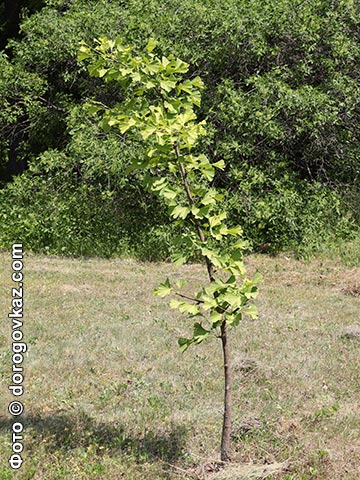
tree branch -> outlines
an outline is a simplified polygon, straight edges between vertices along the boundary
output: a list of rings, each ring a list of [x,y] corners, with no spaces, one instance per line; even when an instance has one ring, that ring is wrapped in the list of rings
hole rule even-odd
[[[179,148],[177,143],[175,143],[174,147],[176,155],[180,168],[182,178],[182,182],[184,186],[190,207],[194,206],[194,200],[190,188],[187,177],[187,172],[183,164],[180,160],[180,153]],[[206,241],[205,236],[201,227],[199,220],[192,213],[194,223],[200,240],[204,244]],[[211,261],[206,257],[205,258],[209,278],[211,282],[215,281],[215,270],[213,265]]]
[[[175,295],[176,295],[183,298],[196,302],[197,304],[204,303],[204,301],[200,299],[195,299],[197,298],[190,297],[186,295],[176,292]]]

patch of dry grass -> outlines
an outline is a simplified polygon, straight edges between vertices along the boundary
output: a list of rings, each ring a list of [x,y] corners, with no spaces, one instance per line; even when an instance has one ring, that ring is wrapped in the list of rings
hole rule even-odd
[[[207,276],[199,264],[177,268],[169,264],[144,264],[130,260],[74,260],[28,255],[25,260],[25,335],[30,349],[26,356],[25,435],[25,464],[15,478],[45,480],[61,479],[158,480],[209,478],[215,474],[235,480],[235,473],[211,473],[200,467],[217,460],[222,416],[222,363],[220,343],[214,340],[180,355],[176,338],[190,333],[192,322],[167,307],[167,301],[153,297],[152,289],[165,278],[187,277],[195,287]],[[259,321],[245,320],[231,336],[234,368],[234,390],[233,469],[244,472],[248,468],[248,478],[264,478],[264,471],[275,480],[339,479],[358,480],[360,410],[359,341],[343,334],[347,328],[359,325],[359,297],[343,293],[358,281],[360,269],[346,267],[339,261],[322,259],[305,264],[283,256],[275,258],[255,256],[248,258],[249,269],[263,273],[265,280],[258,299]],[[10,301],[10,257],[3,253],[1,259],[1,307],[5,315],[0,338],[1,378],[0,457],[0,480],[12,479],[6,464],[10,449],[9,419],[5,410],[11,396],[7,392],[10,375],[10,328],[5,327]],[[287,464],[287,469],[271,467]]]

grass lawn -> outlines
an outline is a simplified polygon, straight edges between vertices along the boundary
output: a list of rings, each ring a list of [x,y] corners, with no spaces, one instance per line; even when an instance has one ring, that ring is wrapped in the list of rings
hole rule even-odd
[[[245,320],[236,331],[230,332],[234,372],[233,429],[233,460],[245,465],[221,478],[214,462],[218,461],[223,402],[223,385],[221,347],[218,338],[191,348],[183,354],[178,351],[177,337],[191,334],[192,322],[168,307],[168,302],[152,295],[153,288],[168,276],[172,279],[186,277],[194,287],[206,276],[205,268],[198,265],[175,267],[169,264],[145,264],[130,260],[75,260],[27,255],[24,260],[25,287],[24,332],[28,347],[25,359],[24,465],[13,475],[7,465],[11,450],[7,405],[12,398],[7,388],[11,376],[10,322],[7,318],[11,300],[10,253],[1,253],[0,258],[2,328],[0,334],[1,415],[0,420],[0,480],[16,479],[153,480],[226,478],[230,480],[264,478],[287,480],[339,479],[356,480],[360,479],[360,333],[360,269],[346,267],[339,261],[326,259],[305,263],[285,257],[250,256],[247,261],[250,271],[259,271],[265,276],[257,302],[260,314],[259,320]]]

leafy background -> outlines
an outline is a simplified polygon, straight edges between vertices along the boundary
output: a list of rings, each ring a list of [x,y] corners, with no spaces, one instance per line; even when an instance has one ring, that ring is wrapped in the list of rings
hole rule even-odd
[[[141,142],[103,134],[84,114],[81,106],[90,98],[110,105],[122,100],[124,95],[116,85],[92,78],[76,60],[80,40],[91,42],[95,36],[121,37],[127,43],[143,47],[151,36],[159,40],[158,55],[175,54],[191,65],[189,78],[200,74],[206,85],[198,118],[208,118],[209,136],[198,146],[214,162],[224,159],[228,168],[214,178],[214,185],[226,193],[225,207],[232,221],[242,225],[253,250],[269,252],[291,250],[302,256],[331,248],[357,236],[360,219],[357,206],[359,201],[359,40],[360,4],[352,1],[316,0],[312,2],[226,0],[220,4],[212,0],[150,1],[145,3],[138,1],[47,0],[12,3],[17,14],[10,18],[2,11],[0,70],[0,227],[0,247],[4,248],[21,237],[29,250],[75,256],[106,256],[133,255],[146,259],[166,259],[171,251],[174,234],[164,210],[153,195],[145,190],[138,175],[125,174],[129,159],[144,155]]]

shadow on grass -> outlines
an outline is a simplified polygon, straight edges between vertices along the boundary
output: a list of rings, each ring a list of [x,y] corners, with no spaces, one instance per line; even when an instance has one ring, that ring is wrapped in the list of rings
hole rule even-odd
[[[69,450],[76,448],[87,448],[91,446],[96,449],[98,454],[123,453],[132,456],[137,463],[160,460],[171,464],[182,458],[184,450],[186,435],[186,428],[182,426],[171,425],[163,432],[150,432],[138,437],[128,435],[123,425],[99,423],[85,414],[64,414],[44,416],[26,416],[22,418],[24,430],[28,430],[33,438],[34,444],[43,443],[48,451]],[[13,422],[12,418],[6,419],[0,418],[0,431],[10,431]]]

